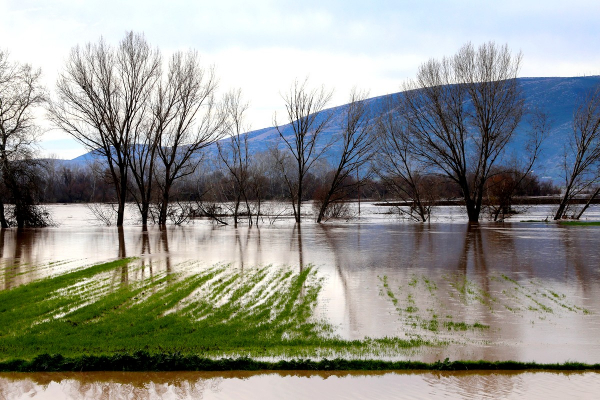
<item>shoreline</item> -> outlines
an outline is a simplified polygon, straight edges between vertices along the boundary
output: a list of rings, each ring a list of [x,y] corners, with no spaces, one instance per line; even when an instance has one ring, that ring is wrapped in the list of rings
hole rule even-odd
[[[397,361],[345,359],[340,358],[316,360],[297,359],[273,361],[262,361],[244,357],[214,359],[176,353],[160,353],[152,354],[141,350],[133,353],[119,353],[112,355],[65,357],[58,355],[41,354],[30,360],[16,359],[0,362],[0,372],[80,372],[103,371],[152,372],[183,371],[405,371],[409,370],[420,371],[589,371],[600,371],[600,363],[590,364],[576,362],[554,363],[521,362],[513,361],[475,361],[463,360],[451,361],[447,358],[443,361],[431,363],[416,361]]]

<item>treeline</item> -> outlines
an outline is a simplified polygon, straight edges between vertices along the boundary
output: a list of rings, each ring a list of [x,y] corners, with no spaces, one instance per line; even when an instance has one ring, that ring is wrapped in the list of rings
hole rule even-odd
[[[44,166],[37,171],[39,190],[37,202],[42,204],[61,203],[112,203],[116,197],[109,173],[98,164],[67,166],[62,160],[48,159],[38,161]],[[235,204],[236,194],[230,174],[216,159],[210,162],[206,161],[199,170],[183,179],[174,188],[171,196],[172,202],[189,203],[189,211],[196,212],[199,204],[208,207],[223,203]],[[260,183],[260,193],[249,192],[247,200],[253,210],[259,201],[287,201],[287,195],[283,177],[279,174],[274,160],[268,152],[258,152],[253,155],[253,163],[263,167],[251,170],[252,180]],[[360,199],[397,204],[398,197],[393,189],[385,180],[372,178],[362,179],[359,187],[357,177],[349,176],[346,184],[349,189],[344,196],[344,201]],[[318,204],[326,192],[331,174],[335,172],[330,163],[323,162],[314,174],[310,172],[306,178],[303,201],[312,201]],[[514,191],[514,197],[535,196],[557,196],[561,191],[550,181],[541,179],[535,175],[530,173]],[[450,180],[438,175],[432,175],[429,180],[437,188],[438,200],[443,201],[461,199],[460,188]],[[497,175],[488,189],[486,201],[490,203],[490,211],[495,198],[502,195],[502,191],[514,178],[505,172]],[[237,218],[243,215],[247,218],[251,215],[244,204],[238,209]],[[223,214],[235,217],[233,210],[223,210]],[[127,197],[127,202],[135,202],[135,197],[130,193]],[[152,203],[153,211],[156,216],[156,202]],[[158,193],[154,193],[155,202]]]
[[[102,172],[90,165],[72,166],[64,165],[63,160],[45,159],[39,161],[43,167],[37,172],[39,189],[37,201],[47,204],[58,203],[68,204],[79,203],[108,203],[114,201],[116,195],[106,171]],[[229,202],[235,198],[227,188],[231,183],[224,169],[210,172],[195,173],[185,179],[174,189],[172,199],[176,201],[198,201],[203,199],[218,202]],[[381,180],[369,179],[362,180],[362,185],[358,188],[356,178],[348,177],[348,186],[353,189],[347,192],[345,199],[356,201],[359,197],[364,200],[393,202],[397,200],[393,190]],[[561,190],[549,180],[542,180],[537,175],[529,174],[526,179],[515,191],[515,197],[536,196],[558,196]],[[275,171],[271,170],[258,177],[264,186],[261,190],[263,201],[286,201],[285,185]],[[327,175],[334,170],[330,169],[318,175],[309,174],[307,178],[307,189],[304,195],[303,201],[318,200],[326,188]],[[453,182],[437,175],[432,175],[431,178],[439,188],[440,200],[461,199],[460,189]],[[266,151],[253,156],[258,160],[264,159],[268,164],[269,155]],[[508,176],[500,176],[500,181],[513,179]],[[127,202],[134,202],[134,197],[130,194],[127,198]],[[493,196],[498,190],[490,188],[489,193]],[[253,201],[258,200],[254,197],[249,198]]]
[[[250,144],[245,117],[248,107],[239,89],[218,96],[215,70],[203,67],[196,51],[176,52],[165,62],[159,50],[151,47],[142,35],[129,32],[115,48],[102,40],[73,48],[58,79],[52,99],[39,83],[40,71],[23,64],[9,62],[7,52],[0,52],[0,140],[0,185],[0,221],[2,226],[43,226],[50,222],[40,202],[92,202],[113,204],[110,209],[97,207],[94,212],[106,222],[122,225],[127,201],[136,203],[142,224],[178,223],[192,216],[207,216],[221,223],[259,223],[266,200],[287,200],[297,224],[302,222],[302,203],[312,199],[316,222],[347,215],[347,200],[360,197],[405,204],[396,210],[415,221],[427,222],[440,199],[460,199],[471,222],[478,222],[484,210],[494,220],[511,214],[514,196],[556,194],[559,190],[532,174],[553,122],[546,112],[526,105],[517,78],[522,56],[492,42],[476,47],[466,44],[453,56],[423,63],[414,79],[405,82],[402,93],[389,97],[381,107],[373,107],[364,91],[352,90],[347,103],[335,113],[327,108],[333,92],[324,86],[313,88],[306,81],[295,81],[282,96],[285,112],[273,118],[279,138],[260,153]],[[574,110],[573,133],[565,142],[563,196],[554,219],[570,216],[579,218],[600,190],[600,89],[595,90]],[[43,106],[55,127],[68,133],[97,156],[97,164],[71,169],[56,162],[35,160],[33,148],[39,133],[33,119],[33,110]],[[522,154],[507,154],[507,145],[517,133],[526,142]],[[574,210],[573,199],[589,192],[589,203]]]

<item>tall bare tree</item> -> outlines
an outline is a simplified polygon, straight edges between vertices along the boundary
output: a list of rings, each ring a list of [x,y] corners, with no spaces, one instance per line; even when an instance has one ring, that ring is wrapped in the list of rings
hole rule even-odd
[[[219,158],[226,169],[230,178],[231,186],[230,184],[234,205],[233,215],[234,221],[234,226],[237,227],[240,208],[241,203],[244,202],[249,223],[253,222],[249,198],[251,174],[248,139],[248,129],[244,124],[244,114],[247,109],[248,105],[241,100],[241,91],[238,90],[227,94],[224,101],[224,106],[227,117],[227,121],[225,125],[226,135],[230,137],[217,143]]]
[[[279,124],[275,115],[274,124],[285,147],[292,160],[293,168],[289,168],[290,163],[284,161],[286,157],[277,158],[278,164],[283,172],[292,206],[296,223],[301,223],[301,207],[305,178],[317,160],[321,158],[330,145],[330,142],[324,142],[322,137],[332,117],[332,113],[324,110],[332,95],[332,91],[328,91],[322,86],[317,89],[309,89],[307,85],[307,78],[303,82],[295,81],[288,92],[282,95],[286,110],[286,117],[292,132],[286,131],[285,127]]]
[[[46,93],[40,82],[41,70],[32,68],[29,64],[8,61],[9,53],[0,49],[0,228],[8,228],[10,219],[5,214],[5,201],[13,204],[12,216],[18,227],[46,225],[47,221],[46,215],[36,204],[36,191],[40,188],[38,165],[31,159],[34,152],[34,146],[40,132],[39,127],[35,124],[34,113],[35,108],[41,106],[46,100]]]
[[[324,198],[320,199],[321,204],[317,218],[317,223],[321,223],[330,205],[345,199],[348,189],[357,187],[367,177],[364,174],[362,180],[348,179],[355,175],[369,161],[375,141],[373,132],[372,115],[366,100],[368,93],[353,89],[350,95],[350,101],[345,107],[340,123],[341,137],[336,141],[341,142],[341,151],[332,175],[327,183],[327,188]]]
[[[57,83],[57,100],[53,102],[49,110],[50,118],[57,126],[70,134],[88,149],[105,158],[114,184],[118,202],[117,225],[123,226],[125,203],[128,191],[129,165],[129,157],[136,133],[148,127],[144,124],[150,96],[160,74],[161,58],[158,50],[152,50],[142,34],[128,32],[116,48],[111,47],[101,38],[98,43],[73,48]]]
[[[554,216],[554,220],[560,219],[564,216],[568,206],[574,197],[595,186],[600,180],[600,85],[587,94],[586,98],[581,101],[574,113],[572,129],[572,133],[565,145],[565,151],[563,167],[565,175],[565,190],[558,208]],[[590,205],[587,203],[576,218],[580,218],[582,213]],[[599,194],[595,189],[592,198]]]
[[[502,219],[513,212],[512,207],[513,198],[518,190],[524,190],[526,185],[532,183],[531,179],[528,179],[536,164],[541,153],[543,144],[548,137],[552,123],[549,116],[545,111],[538,108],[534,108],[528,112],[527,118],[530,126],[529,130],[526,134],[526,139],[524,149],[526,153],[519,156],[514,156],[509,163],[498,166],[486,184],[484,199],[484,203],[488,207],[490,216],[495,221]]]
[[[489,41],[476,49],[469,43],[462,47],[455,56],[438,60],[433,59],[420,66],[416,79],[407,82],[405,86],[405,104],[414,151],[419,157],[458,184],[462,192],[470,222],[477,222],[481,211],[484,189],[493,167],[503,154],[507,144],[511,139],[522,117],[524,102],[517,79],[521,58],[521,53],[513,55],[507,46],[499,46]]]
[[[139,210],[143,227],[147,227],[150,211],[150,206],[152,202],[154,193],[154,179],[155,165],[157,157],[158,145],[160,139],[152,124],[156,122],[151,116],[147,116],[145,122],[133,133],[133,142],[129,149],[128,155],[128,163],[134,186],[129,188],[132,195]]]
[[[408,205],[408,209],[398,207],[399,211],[410,219],[421,222],[426,222],[430,220],[431,213],[437,199],[437,188],[433,181],[433,177],[426,164],[413,154],[411,139],[409,134],[400,96],[393,96],[388,99],[377,121],[378,150],[373,163],[374,169],[386,188],[397,198]]]
[[[161,84],[153,107],[154,125],[158,139],[156,177],[160,195],[159,225],[166,225],[171,189],[179,179],[194,173],[201,161],[201,150],[213,144],[223,136],[224,113],[219,112],[215,98],[217,83],[213,68],[202,68],[197,52],[191,51],[186,53],[176,52],[170,60],[166,78]]]

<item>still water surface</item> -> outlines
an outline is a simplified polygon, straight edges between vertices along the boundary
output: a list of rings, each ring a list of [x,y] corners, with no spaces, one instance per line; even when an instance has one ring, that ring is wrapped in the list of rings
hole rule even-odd
[[[594,372],[580,373],[525,372],[518,373],[504,372],[457,373],[453,372],[425,373],[335,373],[295,372],[270,372],[266,373],[238,372],[211,373],[203,372],[137,373],[100,372],[96,373],[70,373],[0,374],[0,400],[30,399],[126,399],[130,400],[163,399],[331,399],[525,399],[596,399],[600,389],[600,376]]]
[[[408,223],[383,215],[345,223],[303,224],[301,228],[285,221],[253,227],[220,227],[203,222],[162,230],[129,225],[122,229],[100,226],[80,206],[53,206],[56,221],[66,221],[58,228],[0,231],[0,289],[7,289],[30,281],[86,265],[127,256],[137,256],[140,267],[116,272],[113,281],[116,286],[161,272],[188,274],[221,262],[240,270],[266,265],[305,268],[311,264],[325,280],[316,315],[326,318],[343,338],[357,339],[386,336],[419,337],[446,344],[388,356],[393,359],[407,359],[431,362],[445,358],[553,362],[574,361],[600,363],[600,227],[571,227],[542,223],[486,223],[469,227],[455,210],[448,208],[437,222],[425,225]],[[320,384],[341,398],[393,398],[400,392],[407,398],[426,398],[451,393],[460,398],[517,398],[529,393],[544,399],[549,390],[555,399],[590,390],[600,391],[600,377],[595,373],[575,374],[528,373],[516,374],[403,374],[361,375],[341,374],[308,376],[271,374],[229,375],[171,375],[83,375],[2,375],[0,399],[36,394],[40,398],[54,398],[49,393],[62,393],[59,398],[94,398],[105,390],[116,391],[109,398],[161,398],[160,390],[174,398],[198,397],[186,390],[199,390],[205,398],[233,398],[259,391],[280,398],[296,392],[301,399],[319,392]],[[549,210],[534,206],[522,220],[542,217]]]

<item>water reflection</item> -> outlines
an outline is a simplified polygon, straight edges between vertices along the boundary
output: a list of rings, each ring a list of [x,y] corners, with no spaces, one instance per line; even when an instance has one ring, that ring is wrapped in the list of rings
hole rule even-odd
[[[300,271],[311,263],[325,279],[319,300],[318,315],[327,318],[341,336],[352,339],[407,335],[406,313],[396,308],[406,309],[413,300],[423,319],[437,318],[442,324],[446,316],[452,316],[454,322],[480,323],[490,328],[486,330],[463,332],[450,338],[454,344],[447,347],[427,349],[416,357],[428,361],[446,358],[518,359],[545,362],[561,362],[569,360],[596,362],[600,354],[600,260],[598,228],[563,227],[551,224],[412,224],[392,223],[370,224],[276,225],[225,227],[202,224],[164,229],[127,226],[123,228],[86,226],[44,229],[0,230],[0,288],[8,289],[35,279],[67,271],[73,268],[123,257],[140,257],[136,263],[118,270],[113,277],[115,287],[162,274],[186,274],[220,263],[244,270],[260,265],[291,266]],[[400,305],[395,307],[382,287],[385,276]],[[553,312],[544,312],[534,300],[551,308]],[[435,292],[428,292],[425,280],[436,286]],[[552,302],[553,293],[561,297]]]
[[[36,236],[30,235],[27,229],[0,229],[0,259],[4,260],[0,265],[4,265],[4,289],[9,289],[21,283],[18,277],[33,270],[33,265],[36,261],[34,250],[36,243]]]
[[[327,398],[332,399],[375,398],[379,399],[412,398],[416,399],[447,398],[467,399],[526,398],[553,399],[574,398],[585,399],[594,397],[600,388],[600,381],[597,373],[507,372],[468,372],[464,373],[436,372],[360,372],[237,372],[204,372],[128,373],[110,372],[80,373],[44,373],[24,374],[6,373],[0,374],[0,399],[12,400],[22,398],[49,399],[196,399],[205,398],[233,399],[244,398],[281,399]]]
[[[170,254],[169,247],[169,243],[168,232],[166,228],[162,227],[160,230],[160,242],[165,262],[165,266],[167,274],[172,274],[172,267]]]

